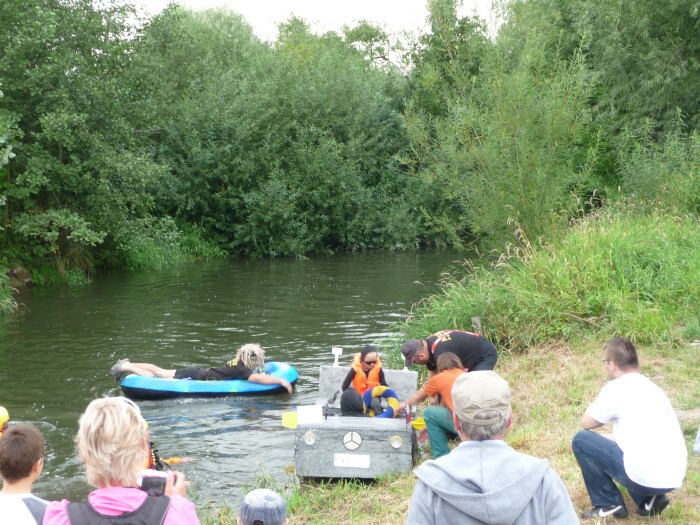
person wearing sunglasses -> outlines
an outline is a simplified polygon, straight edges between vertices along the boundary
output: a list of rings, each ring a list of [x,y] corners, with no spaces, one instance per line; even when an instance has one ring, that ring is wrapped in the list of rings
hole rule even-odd
[[[342,386],[342,390],[344,395],[349,388],[353,388],[357,393],[359,398],[368,390],[380,385],[388,387],[385,377],[381,362],[375,345],[365,345],[360,353],[356,353],[351,364],[351,368],[344,380]],[[372,398],[372,404],[371,408],[375,414],[381,414],[383,409],[379,398]]]
[[[355,354],[350,369],[343,382],[342,387],[343,393],[351,386],[357,391],[360,396],[370,389],[380,385],[387,386],[382,364],[377,351],[377,347],[373,345],[365,345],[360,353]]]

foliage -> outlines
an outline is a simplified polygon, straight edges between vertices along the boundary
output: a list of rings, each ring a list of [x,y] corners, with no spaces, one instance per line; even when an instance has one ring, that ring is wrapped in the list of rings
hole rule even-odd
[[[685,324],[697,318],[700,313],[695,299],[700,293],[700,230],[697,218],[668,216],[657,212],[642,212],[630,206],[616,211],[602,211],[578,221],[564,238],[551,244],[525,247],[511,251],[491,267],[476,267],[464,280],[447,280],[441,293],[418,307],[409,323],[411,333],[426,334],[440,329],[469,327],[471,316],[481,316],[487,337],[512,350],[521,351],[535,344],[573,338],[584,333],[595,333],[602,337],[620,334],[644,344],[659,340],[676,341],[682,336]]]
[[[1,181],[5,201],[4,236],[0,241],[5,253],[34,267],[37,281],[55,282],[57,276],[68,282],[80,282],[93,270],[96,261],[104,267],[129,262],[129,257],[111,257],[113,246],[138,245],[147,233],[125,242],[124,231],[140,232],[141,226],[160,222],[154,214],[153,188],[161,185],[167,172],[165,167],[154,162],[143,142],[140,128],[152,113],[149,105],[147,83],[134,71],[133,56],[139,41],[132,25],[136,21],[132,5],[118,2],[98,7],[88,0],[78,0],[68,3],[52,0],[28,3],[12,1],[2,3],[2,19],[7,22],[0,30],[0,39],[4,52],[0,65],[0,76],[6,83],[0,116],[7,115],[11,122],[16,122],[18,131],[9,136],[15,157],[10,159]],[[167,240],[153,237],[148,244],[149,258],[141,258],[138,264],[128,263],[129,267],[145,267],[148,260],[159,266],[173,253]]]
[[[112,244],[107,252],[111,264],[130,270],[160,269],[198,259],[219,258],[223,256],[221,250],[201,237],[201,232],[192,228],[182,229],[177,227],[173,219],[167,217],[159,219],[148,217],[140,220],[133,220],[125,222],[116,229]]]
[[[700,134],[696,130],[690,134],[683,133],[679,126],[671,130],[657,142],[653,140],[651,130],[648,126],[636,134],[627,133],[625,137],[630,145],[629,150],[622,152],[621,177],[625,194],[633,195],[642,202],[665,209],[672,213],[693,213],[700,216]]]
[[[697,37],[700,26],[700,8],[695,0],[643,0],[632,3],[621,1],[602,3],[591,0],[547,0],[518,1],[510,5],[511,23],[520,27],[521,31],[532,30],[551,36],[558,52],[569,57],[581,47],[596,79],[596,95],[591,100],[598,121],[616,133],[624,128],[635,129],[650,119],[657,130],[673,128],[678,110],[691,129],[696,129],[700,123],[700,101],[695,94],[700,80],[700,41]]]
[[[459,18],[456,13],[460,0],[428,0],[430,29],[429,33],[421,36],[411,52],[411,61],[414,65],[410,78],[412,103],[415,109],[421,113],[433,116],[444,116],[454,98],[467,99],[474,85],[478,82],[485,58],[492,46],[487,37],[487,30],[483,21],[469,17]]]
[[[548,52],[547,36],[534,32],[524,37],[504,31],[495,46],[486,42],[484,28],[475,22],[470,24],[444,12],[446,3],[454,10],[454,2],[431,2],[442,9],[432,13],[434,30],[446,32],[440,39],[434,34],[421,57],[418,78],[422,83],[428,64],[441,65],[440,77],[445,88],[430,88],[441,104],[425,104],[425,87],[419,88],[406,116],[415,155],[413,160],[429,190],[423,209],[431,238],[459,246],[474,236],[496,247],[513,241],[515,228],[520,228],[531,238],[552,234],[566,228],[568,218],[578,209],[580,198],[596,187],[591,168],[597,154],[595,145],[588,142],[590,116],[586,104],[589,94],[587,69],[580,53],[569,60],[560,60]]]
[[[0,78],[4,95],[0,100],[0,248],[8,264],[23,263],[51,279],[116,266],[145,269],[225,252],[264,256],[293,256],[379,248],[402,249],[425,245],[462,247],[473,242],[499,249],[520,237],[552,239],[563,232],[571,219],[601,204],[607,188],[620,186],[623,194],[673,211],[697,213],[697,153],[698,97],[693,96],[700,77],[698,7],[690,0],[605,5],[587,0],[538,0],[508,2],[504,24],[494,36],[480,19],[457,16],[460,0],[428,0],[430,31],[414,42],[406,56],[411,66],[403,70],[394,66],[399,48],[382,29],[364,21],[339,33],[314,34],[303,20],[293,18],[282,24],[275,44],[260,42],[242,17],[228,10],[191,11],[172,5],[149,21],[139,20],[127,0],[95,4],[89,0],[8,0],[0,4]]]
[[[164,87],[157,92],[168,99],[170,111],[158,125],[159,158],[171,165],[173,175],[157,196],[160,209],[182,221],[199,224],[208,235],[218,239],[228,250],[255,255],[303,255],[315,252],[412,245],[415,239],[416,221],[409,212],[412,185],[405,181],[395,156],[407,144],[392,96],[396,89],[395,76],[372,68],[361,52],[333,32],[319,37],[311,34],[303,21],[294,18],[280,28],[280,38],[273,50],[258,41],[239,16],[224,10],[195,13],[172,7],[155,20],[148,30],[141,55],[145,68],[177,58],[177,67],[158,70],[155,82]]]
[[[7,314],[15,311],[17,307],[16,302],[12,296],[12,291],[9,280],[7,269],[3,264],[0,264],[0,315]]]

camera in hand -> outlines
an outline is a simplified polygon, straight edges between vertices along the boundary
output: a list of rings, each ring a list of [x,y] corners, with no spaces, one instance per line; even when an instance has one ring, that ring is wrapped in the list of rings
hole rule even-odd
[[[164,495],[164,493],[166,482],[166,478],[163,476],[143,476],[141,483],[141,490],[145,491],[149,496],[160,496]]]

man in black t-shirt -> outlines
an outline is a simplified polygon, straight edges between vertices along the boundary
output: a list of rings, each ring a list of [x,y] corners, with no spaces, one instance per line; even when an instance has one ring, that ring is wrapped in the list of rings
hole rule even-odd
[[[126,359],[119,360],[110,371],[110,375],[118,381],[123,373],[132,373],[140,376],[149,377],[202,380],[224,380],[239,379],[261,384],[280,384],[291,394],[293,390],[292,385],[284,379],[272,376],[263,372],[264,360],[264,350],[257,344],[245,344],[239,349],[235,358],[218,367],[207,368],[164,369],[156,365],[148,363],[133,363]]]
[[[424,339],[410,339],[402,347],[406,367],[416,364],[425,365],[431,376],[435,375],[437,369],[436,362],[437,357],[443,353],[450,352],[458,356],[466,371],[485,370],[494,370],[498,355],[495,346],[490,342],[474,333],[458,330],[446,330],[435,333]]]

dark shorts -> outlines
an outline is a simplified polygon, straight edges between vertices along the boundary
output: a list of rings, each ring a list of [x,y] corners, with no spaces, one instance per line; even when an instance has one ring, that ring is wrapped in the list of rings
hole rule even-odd
[[[194,367],[178,370],[175,371],[174,378],[177,379],[184,379],[203,380],[207,380],[206,373],[209,370],[201,368]]]

